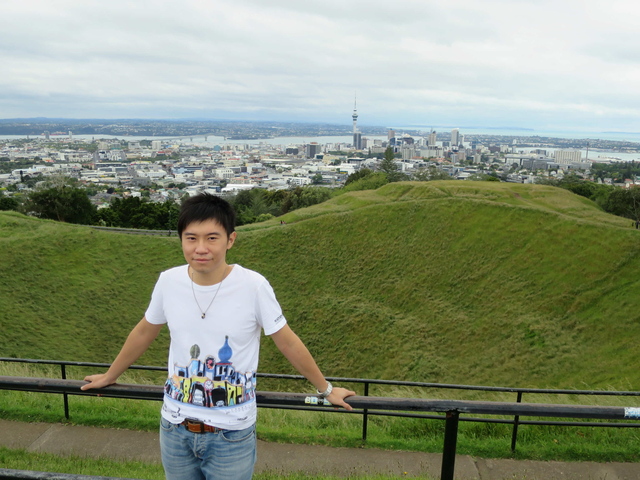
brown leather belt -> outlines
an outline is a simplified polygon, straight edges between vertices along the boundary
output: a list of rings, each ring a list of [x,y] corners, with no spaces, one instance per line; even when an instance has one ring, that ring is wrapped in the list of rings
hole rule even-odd
[[[185,426],[187,430],[193,433],[216,433],[222,430],[220,428],[208,425],[202,422],[191,420],[186,419],[180,424]]]

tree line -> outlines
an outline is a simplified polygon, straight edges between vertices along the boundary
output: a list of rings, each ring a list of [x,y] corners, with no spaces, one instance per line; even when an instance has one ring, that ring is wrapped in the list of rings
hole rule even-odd
[[[162,202],[148,201],[149,191],[142,191],[142,197],[114,198],[107,208],[95,208],[88,196],[97,194],[95,186],[81,187],[75,179],[58,179],[57,184],[48,179],[44,187],[38,188],[23,196],[0,196],[0,210],[14,210],[41,218],[79,224],[156,230],[176,230],[180,206],[172,197]],[[343,187],[332,189],[313,185],[273,191],[260,188],[255,188],[224,196],[237,211],[237,225],[244,225],[267,220],[298,209],[321,203],[333,197],[350,191],[376,189],[388,183],[407,180],[428,181],[451,179],[449,175],[433,166],[422,169],[410,176],[400,171],[395,161],[395,156],[392,148],[388,148],[377,171],[363,168],[348,177]],[[640,188],[625,189],[586,181],[574,174],[570,174],[561,179],[541,179],[538,183],[564,188],[593,201],[608,213],[640,221]],[[48,177],[25,178],[25,182],[31,187]],[[476,180],[500,181],[495,176],[481,175]],[[630,164],[631,173],[637,168],[640,174],[640,164]],[[604,175],[609,174],[608,169],[598,171]]]

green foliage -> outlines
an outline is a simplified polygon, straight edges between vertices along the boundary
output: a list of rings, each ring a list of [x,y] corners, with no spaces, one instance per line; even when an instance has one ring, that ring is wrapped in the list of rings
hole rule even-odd
[[[599,178],[602,180],[607,177],[612,178],[615,183],[622,183],[626,179],[633,179],[640,174],[640,163],[635,161],[630,162],[618,163],[611,164],[594,163],[591,168],[591,172],[595,178]]]
[[[332,194],[331,190],[321,187],[297,187],[292,190],[288,190],[280,206],[282,214],[302,208],[321,203],[331,198]]]
[[[495,176],[487,174],[483,174],[482,173],[478,174],[473,174],[468,177],[467,180],[474,181],[483,181],[496,182],[500,182],[500,179]]]
[[[108,208],[104,208],[97,211],[95,223],[106,226],[126,228],[146,229],[155,230],[177,230],[177,222],[179,214],[179,206],[173,201],[169,199],[162,203],[155,203],[146,201],[138,197],[130,197],[122,199],[116,198]]]
[[[449,180],[451,180],[451,176],[446,172],[439,169],[432,165],[426,168],[420,168],[417,172],[413,174],[413,179],[419,181]]]
[[[9,210],[13,210],[17,211],[20,204],[16,198],[12,197],[8,197],[3,195],[4,196],[0,196],[0,210],[5,211]]]
[[[361,168],[361,169],[348,176],[345,182],[344,186],[346,186],[363,178],[365,178],[374,173],[373,171],[367,168]]]
[[[389,182],[396,182],[406,180],[408,179],[408,176],[401,172],[395,162],[395,158],[394,151],[392,147],[388,147],[385,151],[384,158],[381,162],[379,167],[381,171],[385,174]]]
[[[384,172],[375,172],[352,182],[348,186],[343,187],[342,192],[346,193],[347,192],[363,190],[375,190],[389,183],[387,176]]]
[[[62,222],[81,224],[92,224],[96,209],[91,203],[85,190],[69,186],[64,185],[58,188],[54,187],[31,192],[25,205],[25,211],[29,214],[44,219],[56,220]]]

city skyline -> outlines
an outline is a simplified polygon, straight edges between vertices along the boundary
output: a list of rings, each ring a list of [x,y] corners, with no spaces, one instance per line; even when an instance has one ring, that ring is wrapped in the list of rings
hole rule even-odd
[[[444,3],[409,1],[402,10],[392,9],[388,2],[276,1],[265,4],[256,0],[197,2],[174,3],[141,1],[132,4],[116,1],[99,5],[73,0],[50,2],[32,0],[7,4],[0,39],[0,118],[100,118],[201,119],[349,123],[349,106],[356,90],[362,125],[437,125],[529,128],[539,130],[640,131],[640,94],[634,89],[640,70],[636,24],[640,17],[640,7],[629,2],[559,1],[477,3],[457,0]]]

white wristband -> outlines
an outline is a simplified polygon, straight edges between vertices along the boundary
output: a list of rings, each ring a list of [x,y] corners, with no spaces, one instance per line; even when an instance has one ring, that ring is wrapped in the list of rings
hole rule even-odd
[[[328,397],[331,393],[333,388],[331,383],[328,380],[327,382],[327,389],[323,392],[319,392],[321,391],[317,390],[317,394],[321,397],[324,398]]]

